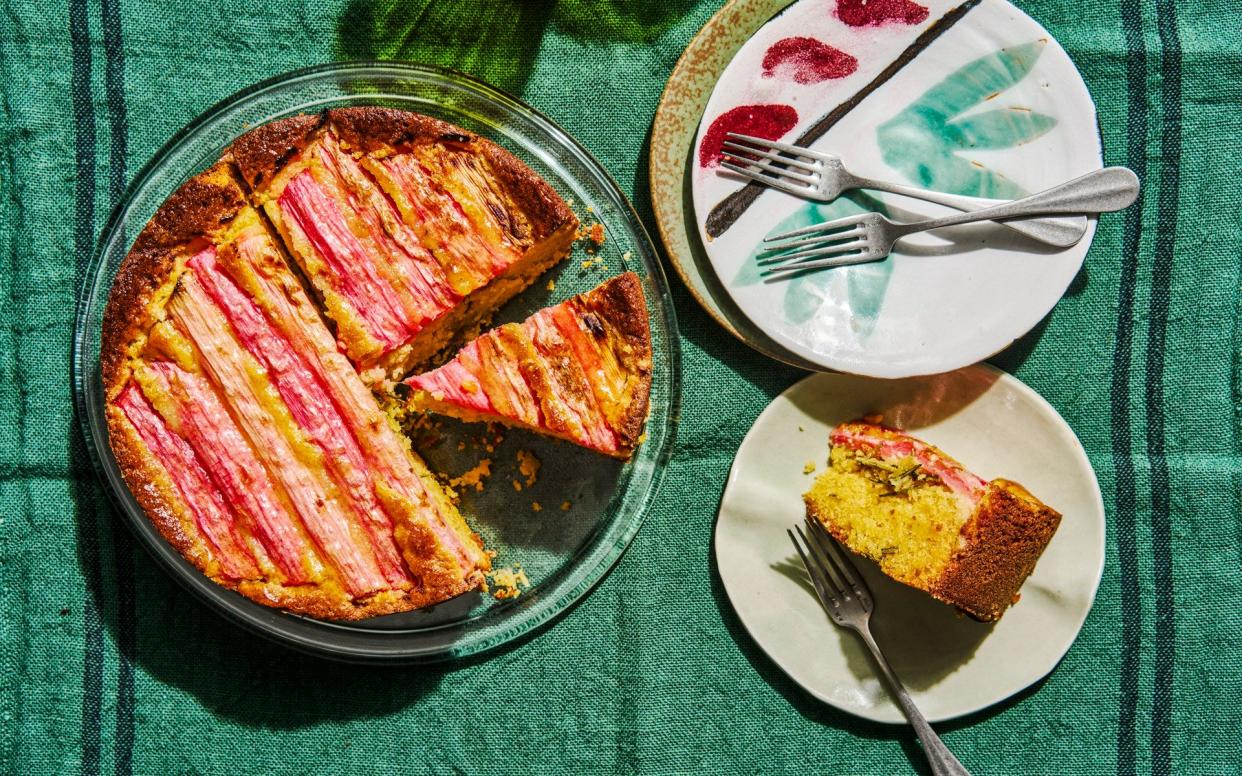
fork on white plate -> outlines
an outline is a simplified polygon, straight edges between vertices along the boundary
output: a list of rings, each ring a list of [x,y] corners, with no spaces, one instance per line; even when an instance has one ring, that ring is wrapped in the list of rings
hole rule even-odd
[[[1000,204],[1006,201],[949,194],[858,176],[846,169],[840,157],[794,145],[736,133],[729,133],[723,147],[725,155],[722,167],[771,188],[809,200],[830,202],[846,191],[861,189],[883,191],[922,200],[968,212]],[[1075,244],[1085,233],[1088,224],[1084,215],[1073,215],[1057,218],[1042,218],[1004,223],[1007,227],[1037,241],[1059,247]]]
[[[881,260],[889,255],[896,241],[917,232],[979,221],[1011,219],[1062,213],[1100,213],[1123,209],[1133,203],[1139,192],[1139,179],[1130,169],[1109,166],[1047,190],[1014,201],[980,210],[910,223],[897,223],[878,213],[867,213],[850,216],[766,238],[767,246],[757,260],[766,267],[763,274],[788,276],[812,270],[866,263]]]

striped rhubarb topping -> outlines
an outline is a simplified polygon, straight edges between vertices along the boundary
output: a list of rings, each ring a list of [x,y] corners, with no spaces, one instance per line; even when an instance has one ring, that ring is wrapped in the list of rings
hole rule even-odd
[[[451,162],[440,146],[429,146],[416,153],[396,154],[377,161],[370,161],[367,166],[393,198],[408,222],[414,225],[423,242],[442,265],[453,288],[458,294],[465,295],[478,288],[503,271],[522,255],[522,247],[511,244],[504,236],[497,213],[508,219],[507,207],[496,192],[482,188],[469,177],[468,170],[481,163],[471,155],[469,164],[463,161]]]
[[[302,355],[269,322],[261,311],[220,268],[213,248],[195,255],[188,263],[198,281],[225,315],[242,346],[262,364],[296,422],[323,452],[339,488],[348,496],[354,518],[366,528],[372,552],[388,584],[398,586],[410,582],[392,537],[392,524],[378,502],[363,453],[323,382],[313,373]]]
[[[289,181],[278,200],[286,223],[296,226],[328,268],[327,279],[335,292],[345,299],[370,328],[370,334],[383,344],[386,352],[408,340],[417,329],[416,324],[403,308],[396,292],[377,270],[377,257],[369,253],[337,208],[337,203],[313,177],[309,170],[304,170]]]
[[[235,251],[227,256],[236,277],[244,278],[246,291],[264,311],[273,326],[299,356],[311,380],[319,384],[330,401],[342,428],[352,435],[363,457],[373,491],[380,482],[389,486],[417,510],[439,541],[457,557],[464,571],[470,571],[482,562],[481,549],[462,541],[453,526],[451,516],[444,514],[411,464],[411,458],[404,442],[390,425],[371,392],[362,382],[318,318],[318,314],[294,279],[286,271],[271,272],[268,267],[284,267],[265,232],[257,230],[234,241]]]
[[[895,430],[874,424],[862,422],[847,422],[836,427],[830,437],[831,444],[871,456],[886,461],[896,461],[906,458],[913,458],[921,467],[923,471],[938,478],[951,490],[958,495],[973,502],[978,501],[986,490],[987,482],[964,468],[961,464],[944,454],[934,447]]]
[[[226,504],[224,493],[216,486],[189,444],[170,430],[145,397],[139,387],[131,381],[118,396],[117,403],[145,445],[160,462],[193,516],[198,529],[205,539],[225,578],[233,580],[258,577],[259,571],[254,555],[237,529],[235,516]]]
[[[340,209],[351,230],[388,284],[400,292],[398,297],[417,332],[455,306],[460,298],[449,285],[442,267],[420,241],[418,235],[401,220],[400,214],[386,196],[372,181],[353,157],[341,151],[334,135],[328,132],[316,149],[322,172],[316,179],[329,193]]]
[[[323,569],[317,553],[294,520],[263,466],[206,379],[169,362],[152,362],[147,368],[155,394],[168,400],[171,412],[180,433],[190,446],[215,485],[263,547],[288,584],[304,584],[320,577]],[[173,461],[161,460],[166,469]]]
[[[196,347],[205,368],[227,402],[239,426],[252,443],[256,455],[292,504],[293,510],[321,550],[339,574],[342,585],[355,597],[389,587],[362,527],[351,519],[351,509],[328,474],[324,453],[307,438],[259,362],[233,336],[227,315],[213,301],[196,272],[188,273],[181,278],[180,291],[170,300],[169,312]]]
[[[589,331],[581,318],[592,313],[581,311],[575,298],[556,306],[539,311],[521,324],[507,324],[484,334],[461,350],[454,359],[438,369],[408,378],[405,384],[432,400],[437,410],[455,406],[473,415],[491,415],[504,422],[514,423],[560,436],[592,449],[608,453],[617,453],[620,443],[616,431],[624,415],[607,402],[620,403],[626,376],[606,343],[607,337],[601,323],[598,334]]]

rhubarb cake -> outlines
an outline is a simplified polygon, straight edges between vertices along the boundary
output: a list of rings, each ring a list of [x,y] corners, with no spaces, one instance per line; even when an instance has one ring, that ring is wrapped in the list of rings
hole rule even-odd
[[[875,417],[842,424],[831,433],[830,468],[818,477],[804,498],[808,516],[821,522],[843,546],[876,562],[889,577],[924,591],[982,621],[996,621],[1013,602],[1060,523],[1060,514],[1040,501],[1019,484],[1005,479],[983,480],[937,448],[879,423]]]
[[[579,222],[566,204],[546,182],[508,152],[493,143],[440,120],[404,111],[377,107],[357,107],[292,117],[266,124],[240,137],[230,150],[238,172],[320,298],[342,348],[369,384],[398,379],[445,347],[457,333],[486,316],[569,253]]]
[[[627,460],[638,445],[647,414],[651,377],[651,337],[639,276],[629,272],[611,279],[592,290],[538,312],[521,323],[506,324],[487,332],[462,348],[452,360],[437,369],[410,377],[398,387],[410,409],[437,413],[468,421],[493,421],[564,439],[611,456]]]

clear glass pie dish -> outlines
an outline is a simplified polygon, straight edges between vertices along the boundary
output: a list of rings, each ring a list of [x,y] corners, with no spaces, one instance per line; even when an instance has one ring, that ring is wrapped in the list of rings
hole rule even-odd
[[[605,170],[566,132],[522,102],[470,77],[437,68],[389,63],[359,63],[302,69],[254,85],[222,101],[177,133],[137,175],[102,232],[79,296],[72,358],[75,399],[92,460],[130,528],[159,564],[218,613],[250,630],[303,651],[356,662],[411,662],[457,658],[490,650],[529,633],[563,613],[606,575],[635,536],[654,497],[672,446],[680,395],[677,326],[667,286],[654,246],[627,200]],[[439,117],[490,139],[517,155],[556,189],[587,224],[598,220],[605,229],[605,242],[586,267],[579,251],[501,309],[494,322],[516,321],[629,269],[641,276],[650,318],[653,352],[650,412],[643,442],[630,462],[622,463],[567,444],[510,429],[499,439],[483,427],[445,419],[432,434],[416,434],[415,445],[434,470],[456,477],[486,458],[492,462],[489,487],[463,490],[461,511],[495,554],[495,566],[520,568],[530,582],[517,597],[502,600],[478,591],[423,610],[346,623],[317,620],[264,607],[214,583],[181,556],[154,527],[125,485],[109,445],[99,359],[102,317],[115,272],[133,240],[159,206],[183,181],[212,164],[234,139],[252,127],[287,116],[351,105],[385,105]],[[542,464],[535,479],[521,470],[517,452],[532,452]]]

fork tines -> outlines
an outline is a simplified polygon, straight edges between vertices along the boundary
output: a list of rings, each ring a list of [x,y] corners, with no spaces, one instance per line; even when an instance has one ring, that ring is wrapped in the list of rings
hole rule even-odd
[[[852,597],[865,613],[872,610],[872,599],[856,568],[818,521],[808,518],[806,522],[807,530],[804,534],[801,526],[795,526],[797,537],[792,530],[788,532],[792,541],[828,614],[837,614],[836,610],[844,604],[849,603]]]
[[[724,155],[722,165],[726,169],[772,188],[799,196],[814,192],[820,180],[819,164],[806,155],[805,151],[794,146],[736,133],[729,133],[722,147]]]
[[[869,248],[867,214],[863,213],[765,239],[765,244],[756,261],[765,267],[764,274],[788,273],[828,267],[853,265],[883,258],[868,255]]]

